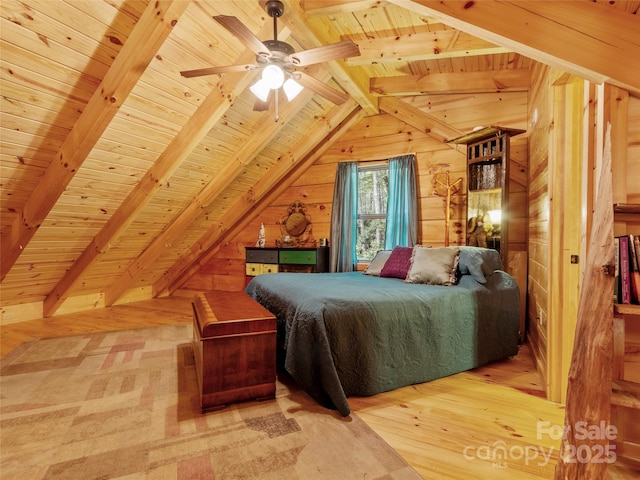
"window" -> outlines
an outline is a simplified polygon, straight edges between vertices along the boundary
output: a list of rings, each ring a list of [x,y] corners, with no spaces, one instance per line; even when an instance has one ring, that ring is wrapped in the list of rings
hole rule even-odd
[[[345,272],[357,270],[359,261],[372,260],[377,251],[383,249],[389,250],[397,246],[412,246],[416,244],[418,219],[415,155],[408,154],[389,159],[386,165],[381,162],[376,165],[361,167],[354,161],[338,163],[337,167],[332,209],[331,230],[332,247],[330,251],[330,271],[335,272]]]
[[[358,167],[358,203],[357,226],[356,252],[358,261],[371,261],[378,251],[384,249],[388,191],[389,181],[388,174],[389,170],[388,164],[381,165]]]

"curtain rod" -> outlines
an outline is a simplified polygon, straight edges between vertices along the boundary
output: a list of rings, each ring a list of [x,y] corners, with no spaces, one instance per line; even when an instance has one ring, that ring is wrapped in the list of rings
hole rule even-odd
[[[337,163],[355,162],[360,163],[373,163],[378,162],[382,163],[387,162],[391,158],[407,155],[412,155],[417,158],[417,152],[408,152],[394,155],[387,158],[377,158],[363,159],[343,160],[339,160]]]

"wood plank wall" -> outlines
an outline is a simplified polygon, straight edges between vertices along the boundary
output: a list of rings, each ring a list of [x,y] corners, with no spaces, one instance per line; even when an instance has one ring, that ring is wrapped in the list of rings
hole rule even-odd
[[[366,118],[346,134],[318,161],[296,180],[286,193],[262,211],[256,212],[256,217],[248,227],[218,250],[217,254],[183,287],[195,289],[211,289],[238,290],[244,288],[244,248],[255,244],[261,222],[265,225],[267,246],[272,246],[281,233],[279,223],[291,202],[298,200],[305,204],[312,221],[314,238],[329,238],[332,200],[336,166],[341,161],[374,161],[408,153],[416,153],[420,210],[419,217],[419,242],[426,245],[443,246],[445,241],[444,220],[444,198],[434,194],[433,181],[435,175],[449,171],[452,182],[462,177],[461,191],[453,197],[449,236],[451,245],[463,244],[466,232],[466,161],[464,145],[455,148],[440,141],[390,115],[381,114]],[[449,95],[438,98],[410,97],[411,104],[464,132],[478,125],[498,125],[523,129],[527,129],[527,93],[520,92],[501,94],[469,95]],[[511,152],[512,161],[511,187],[514,194],[511,199],[510,243],[521,250],[525,249],[527,225],[526,218],[528,157],[527,134],[513,138]]]
[[[528,339],[537,367],[548,388],[553,376],[557,379],[559,372],[550,375],[553,369],[560,368],[558,354],[554,361],[550,356],[552,341],[550,336],[553,321],[568,323],[576,320],[564,318],[554,319],[550,311],[551,294],[560,287],[550,284],[551,238],[550,224],[553,200],[549,186],[551,176],[559,173],[550,171],[550,136],[557,124],[553,119],[554,86],[564,74],[538,63],[532,75],[533,81],[529,99],[529,197],[528,239],[527,246],[529,258],[527,303]],[[613,169],[614,201],[625,203],[640,203],[640,97],[622,95],[606,93],[605,103],[621,103],[628,98],[628,106],[623,113],[618,111],[617,123],[626,122],[623,145],[618,148],[626,151],[626,156],[614,156]],[[640,233],[640,223],[634,218],[627,221],[616,220],[615,235],[626,233]],[[553,400],[560,401],[562,392],[555,392]],[[601,142],[592,141],[595,149],[602,148]],[[593,155],[598,153],[584,151],[584,155]],[[587,172],[583,178],[587,179],[593,172]],[[585,135],[593,137],[593,133],[585,131]],[[613,107],[609,104],[605,106],[606,111]],[[580,206],[576,205],[576,216]]]
[[[530,151],[529,156],[529,183],[528,254],[529,258],[528,267],[527,297],[528,339],[538,370],[545,380],[547,353],[548,296],[549,292],[548,278],[549,254],[549,174],[549,131],[551,115],[551,106],[549,80],[550,68],[538,63],[534,68],[532,86],[529,97],[529,115],[530,119],[529,132]]]

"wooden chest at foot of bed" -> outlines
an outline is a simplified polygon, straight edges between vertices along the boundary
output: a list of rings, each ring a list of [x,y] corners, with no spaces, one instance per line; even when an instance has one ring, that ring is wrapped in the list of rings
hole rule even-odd
[[[231,403],[254,399],[260,400],[274,398],[275,394],[276,366],[276,317],[246,294],[242,292],[213,291],[196,295],[193,302],[193,344],[196,368],[200,392],[201,406],[203,412],[220,409]]]

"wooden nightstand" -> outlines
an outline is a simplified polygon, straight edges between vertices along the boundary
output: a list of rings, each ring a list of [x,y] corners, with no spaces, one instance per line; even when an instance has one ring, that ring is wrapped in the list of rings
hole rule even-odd
[[[246,254],[245,258],[246,270],[246,279],[247,283],[254,277],[261,274],[283,272],[316,273],[323,273],[329,271],[329,247],[267,247],[263,248],[253,247],[246,247]]]
[[[276,317],[244,292],[212,291],[196,295],[193,302],[193,344],[200,394],[202,411],[206,412],[223,408],[228,404],[245,400],[255,399],[262,400],[275,397],[276,364]]]

